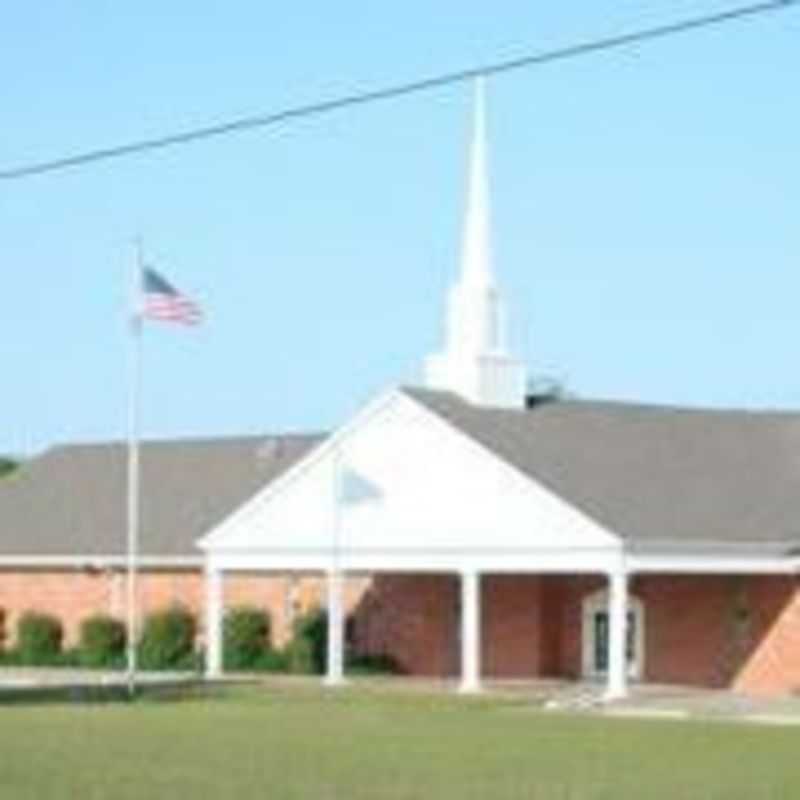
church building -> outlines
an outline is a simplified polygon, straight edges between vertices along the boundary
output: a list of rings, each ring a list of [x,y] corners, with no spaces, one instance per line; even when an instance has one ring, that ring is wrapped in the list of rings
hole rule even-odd
[[[624,697],[632,682],[727,688],[748,693],[790,693],[800,688],[800,413],[703,410],[528,395],[525,365],[508,349],[503,303],[492,260],[483,87],[477,87],[460,273],[449,294],[442,349],[425,360],[422,385],[390,388],[329,435],[148,443],[143,447],[142,608],[178,601],[202,614],[208,675],[221,673],[223,610],[242,601],[269,609],[278,638],[285,636],[295,612],[319,603],[328,609],[328,684],[343,681],[345,641],[360,651],[391,656],[407,674],[456,677],[462,692],[477,691],[484,680],[558,678],[595,681],[607,699]],[[0,485],[0,606],[9,621],[24,608],[38,607],[62,614],[73,631],[80,618],[98,610],[124,611],[124,449],[120,444],[54,448]]]

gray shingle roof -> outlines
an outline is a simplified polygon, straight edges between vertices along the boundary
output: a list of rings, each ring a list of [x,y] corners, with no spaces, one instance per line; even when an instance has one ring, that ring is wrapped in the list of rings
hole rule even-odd
[[[502,410],[474,406],[449,393],[405,388],[405,393],[626,540],[634,550],[711,550],[721,546],[760,552],[784,552],[800,548],[800,414],[675,409],[603,402],[563,401],[541,404],[529,410]],[[199,556],[196,540],[322,442],[323,435],[285,436],[151,442],[142,445],[142,554],[151,557]],[[123,556],[125,549],[125,445],[115,443],[57,447],[26,463],[15,475],[0,481],[0,556]]]
[[[718,546],[784,552],[800,545],[800,413],[784,413],[676,409],[605,402],[566,401],[546,402],[525,411],[476,407],[449,393],[417,389],[403,389],[411,397],[614,532],[628,540],[632,549],[664,550],[713,548]]]
[[[288,436],[146,442],[141,449],[142,506],[140,548],[143,555],[153,557],[200,556],[195,541],[265,485],[284,472],[324,438],[319,435],[292,435]],[[26,463],[17,473],[0,481],[0,556],[120,556],[125,553],[126,449],[123,443],[59,446]]]

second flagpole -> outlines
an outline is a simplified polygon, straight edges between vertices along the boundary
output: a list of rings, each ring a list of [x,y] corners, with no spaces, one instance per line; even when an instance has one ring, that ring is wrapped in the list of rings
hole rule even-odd
[[[138,620],[137,565],[139,530],[140,495],[139,430],[142,353],[142,284],[143,262],[141,238],[135,240],[135,256],[131,273],[130,320],[129,390],[128,407],[128,436],[127,449],[128,455],[127,478],[127,565],[126,676],[128,695],[134,697],[137,685],[137,655],[136,651]]]

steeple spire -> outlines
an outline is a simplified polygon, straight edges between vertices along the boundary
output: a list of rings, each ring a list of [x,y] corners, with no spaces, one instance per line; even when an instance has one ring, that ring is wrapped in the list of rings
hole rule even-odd
[[[493,273],[487,161],[485,92],[484,79],[479,77],[475,83],[472,135],[469,158],[467,191],[459,278],[451,290],[449,298],[444,350],[426,360],[426,384],[434,388],[451,390],[478,404],[520,408],[524,402],[525,371],[523,365],[506,354],[503,312]]]
[[[490,212],[486,150],[485,89],[485,81],[482,76],[475,80],[471,147],[470,152],[468,188],[466,211],[463,230],[461,282],[481,286],[493,285],[491,243],[490,238]]]

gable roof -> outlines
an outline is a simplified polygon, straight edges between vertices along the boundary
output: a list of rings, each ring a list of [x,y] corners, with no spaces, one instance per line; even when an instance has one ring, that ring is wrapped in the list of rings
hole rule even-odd
[[[402,393],[624,539],[633,551],[695,552],[723,547],[764,554],[800,550],[800,413],[698,410],[586,401],[545,402],[523,411],[474,406],[452,393],[404,387]],[[258,492],[299,462],[326,437],[320,434],[145,442],[141,448],[142,494],[140,553],[149,558],[200,557],[196,541]],[[58,446],[25,463],[15,474],[0,481],[0,557],[122,557],[125,552],[126,446],[122,443]]]
[[[144,442],[141,446],[141,514],[140,553],[151,558],[200,556],[196,540],[265,485],[279,476],[325,438],[322,434]],[[0,481],[0,556],[95,557],[124,555],[126,547],[126,482],[127,450],[123,443],[59,446],[30,461],[12,475]]]
[[[625,539],[630,549],[656,551],[713,549],[720,546],[783,553],[800,546],[800,413],[693,410],[606,402],[566,401],[544,402],[524,411],[477,407],[448,392],[404,388],[402,392]]]

